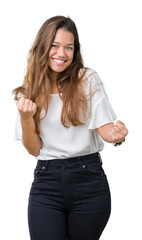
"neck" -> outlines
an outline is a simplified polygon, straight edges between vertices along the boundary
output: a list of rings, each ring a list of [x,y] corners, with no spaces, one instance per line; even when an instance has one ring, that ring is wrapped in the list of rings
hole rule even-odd
[[[50,76],[51,84],[54,83],[56,83],[57,78],[58,74],[59,73],[52,71],[50,68]]]

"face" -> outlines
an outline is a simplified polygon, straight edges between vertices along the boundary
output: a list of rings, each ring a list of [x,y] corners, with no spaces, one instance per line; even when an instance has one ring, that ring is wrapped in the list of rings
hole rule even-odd
[[[57,30],[52,46],[49,53],[49,66],[53,72],[57,73],[57,74],[63,71],[71,64],[73,60],[74,50],[74,37],[72,33],[62,28]]]

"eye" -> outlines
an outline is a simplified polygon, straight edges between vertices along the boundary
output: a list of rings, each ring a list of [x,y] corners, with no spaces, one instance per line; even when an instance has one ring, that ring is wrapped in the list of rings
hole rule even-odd
[[[58,48],[58,45],[52,44],[53,49],[54,48]]]
[[[67,50],[72,50],[74,48],[70,47],[66,47]]]

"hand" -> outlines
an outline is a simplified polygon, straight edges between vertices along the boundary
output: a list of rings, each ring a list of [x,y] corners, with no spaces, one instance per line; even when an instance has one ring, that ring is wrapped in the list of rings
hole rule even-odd
[[[123,141],[127,135],[128,133],[128,129],[126,128],[124,123],[119,120],[118,120],[111,129],[109,133],[110,137],[110,141],[114,143],[119,143]]]
[[[27,99],[26,99],[23,97],[21,97],[18,102],[17,106],[21,117],[23,120],[28,120],[32,118],[33,118],[34,114],[36,113],[37,107],[35,103],[32,102],[34,101]]]

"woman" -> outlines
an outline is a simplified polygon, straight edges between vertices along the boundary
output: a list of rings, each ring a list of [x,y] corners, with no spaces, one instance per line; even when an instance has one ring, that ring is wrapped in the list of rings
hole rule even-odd
[[[34,173],[34,180],[32,184],[29,196],[28,215],[28,219],[30,235],[32,240],[63,240],[67,236],[69,240],[96,240],[100,238],[102,232],[106,225],[110,215],[111,206],[110,191],[106,175],[102,167],[101,157],[99,152],[103,149],[103,140],[118,145],[122,143],[129,132],[122,121],[117,121],[115,125],[116,116],[110,104],[102,83],[97,73],[93,69],[84,68],[83,62],[80,51],[80,45],[77,30],[73,21],[69,18],[61,16],[56,16],[49,19],[43,24],[38,33],[29,55],[27,71],[23,85],[13,91],[16,96],[18,111],[18,115],[15,134],[15,139],[21,139],[23,144],[29,153],[36,157],[37,163]]]

